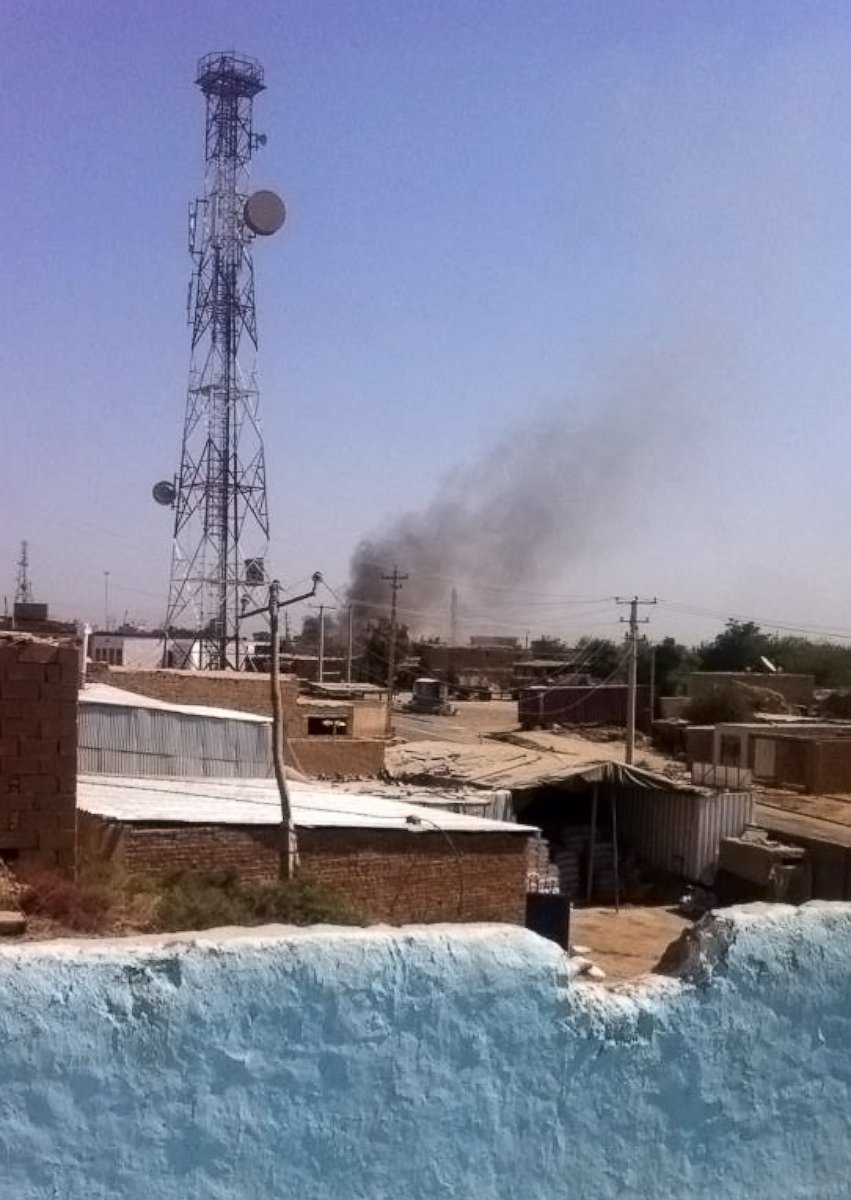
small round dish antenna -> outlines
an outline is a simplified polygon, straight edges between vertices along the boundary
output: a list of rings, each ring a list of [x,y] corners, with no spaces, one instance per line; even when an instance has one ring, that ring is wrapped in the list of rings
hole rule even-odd
[[[163,506],[173,506],[176,498],[176,490],[174,484],[169,481],[160,481],[153,487],[152,492],[153,497],[156,503]]]
[[[274,192],[267,190],[261,190],[252,194],[247,200],[244,206],[243,214],[245,222],[253,234],[260,236],[268,236],[278,231],[284,223],[286,212],[283,200]]]

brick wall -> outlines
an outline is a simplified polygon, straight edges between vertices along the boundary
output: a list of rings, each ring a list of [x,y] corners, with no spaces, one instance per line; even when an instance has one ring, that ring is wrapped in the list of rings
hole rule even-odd
[[[24,634],[1,634],[0,639],[0,854],[25,867],[39,863],[72,873],[75,865],[75,820],[77,757],[77,700],[79,684],[79,648],[74,644],[40,640]]]
[[[233,671],[201,671],[169,669],[152,670],[112,667],[104,671],[90,671],[90,676],[120,688],[172,703],[228,708],[267,716],[271,715],[270,683],[268,674],[245,673]],[[298,680],[292,676],[283,676],[281,680],[281,694],[286,709],[296,711],[298,697]]]
[[[806,790],[812,794],[839,793],[851,793],[851,738],[808,741]]]
[[[394,831],[343,829],[305,829],[298,832],[302,875],[322,882],[349,899],[372,920],[400,923],[465,920],[500,921],[523,924],[525,914],[526,868],[526,838],[517,834],[452,834],[453,850],[438,831]],[[182,870],[234,870],[245,878],[273,880],[278,877],[280,834],[275,828],[248,826],[129,826],[80,812],[80,856],[87,864],[107,860],[119,871],[135,874]]]

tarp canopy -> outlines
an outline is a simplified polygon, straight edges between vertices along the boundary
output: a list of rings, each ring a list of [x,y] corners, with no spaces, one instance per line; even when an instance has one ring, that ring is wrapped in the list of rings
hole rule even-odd
[[[581,790],[595,784],[701,794],[707,791],[685,780],[672,779],[660,773],[615,761],[613,753],[605,754],[607,748],[589,743],[587,757],[584,753],[578,762],[574,756],[514,743],[500,742],[489,739],[479,743],[458,743],[427,741],[390,746],[386,758],[386,770],[391,779],[412,783],[468,786],[491,789],[506,788],[515,794],[540,787],[559,786],[566,789]]]

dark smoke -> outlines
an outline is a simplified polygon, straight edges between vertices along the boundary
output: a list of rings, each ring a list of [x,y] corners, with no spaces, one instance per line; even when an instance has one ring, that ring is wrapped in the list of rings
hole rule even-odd
[[[631,372],[628,381],[607,388],[608,395],[593,406],[593,417],[579,426],[566,414],[552,412],[525,420],[495,444],[478,461],[449,475],[423,511],[406,513],[358,545],[351,562],[350,598],[367,618],[387,609],[390,587],[381,577],[396,565],[409,576],[400,596],[401,617],[416,630],[445,627],[453,585],[486,606],[487,589],[504,589],[505,595],[539,589],[566,577],[590,555],[601,556],[634,531],[642,492],[656,471],[664,470],[698,407],[682,376],[686,361],[680,353],[673,359]]]

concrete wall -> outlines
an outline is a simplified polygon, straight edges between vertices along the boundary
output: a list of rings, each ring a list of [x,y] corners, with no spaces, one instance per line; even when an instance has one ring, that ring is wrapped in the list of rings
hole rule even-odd
[[[570,984],[557,947],[525,932],[506,928],[266,931],[0,948],[0,1199],[5,1200],[187,1200],[368,1198],[372,1200],[624,1200],[846,1200],[851,1172],[851,977],[851,916],[846,906],[809,906],[800,910],[739,911],[716,921],[696,953],[694,978],[608,994],[591,985]]]
[[[77,701],[79,681],[79,646],[40,640],[25,634],[1,634],[0,639],[0,854],[22,867],[45,866],[72,873],[75,860],[75,815],[77,759]]]
[[[451,847],[440,832],[316,828],[298,830],[302,874],[326,884],[351,901],[366,918],[390,923],[452,921],[498,921],[523,924],[525,916],[527,838],[518,834],[453,834]],[[252,826],[152,825],[124,825],[83,812],[79,814],[80,866],[110,865],[120,874],[147,875],[179,871],[233,870],[243,878],[271,881],[279,877],[281,836],[276,828]]]

